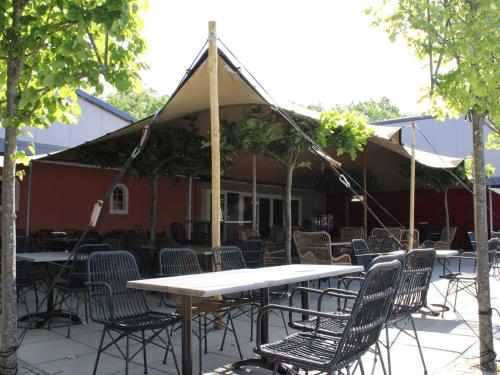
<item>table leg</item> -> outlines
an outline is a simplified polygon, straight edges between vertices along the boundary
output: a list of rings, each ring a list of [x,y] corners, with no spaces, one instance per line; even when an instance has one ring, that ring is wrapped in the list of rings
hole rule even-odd
[[[182,375],[192,375],[192,309],[192,297],[190,296],[184,295],[182,299]]]
[[[261,323],[261,339],[262,343],[268,343],[269,341],[269,314],[265,314],[262,318]],[[261,288],[260,291],[260,300],[261,298],[260,304],[261,308],[269,304],[269,289],[267,288]]]
[[[309,293],[305,292],[302,292],[301,295],[302,308],[308,310],[309,310]],[[302,281],[301,283],[301,287],[309,288],[309,281]],[[302,317],[303,320],[307,320],[308,319],[308,315],[307,314],[303,314]]]

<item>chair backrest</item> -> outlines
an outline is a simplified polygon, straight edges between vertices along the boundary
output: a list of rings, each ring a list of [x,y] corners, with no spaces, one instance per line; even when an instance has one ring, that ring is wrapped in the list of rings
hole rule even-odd
[[[373,228],[372,231],[372,235],[376,238],[384,238],[390,236],[392,236],[399,241],[401,241],[403,233],[403,229],[396,227],[387,227],[385,228]]]
[[[256,239],[260,238],[260,234],[259,234],[258,230],[251,228],[245,227],[241,227],[241,225],[238,229],[238,237],[239,241],[245,241],[251,239]]]
[[[410,236],[410,232],[409,230],[405,230],[403,233],[402,241],[405,242],[409,243],[410,238],[413,238],[413,244],[412,248],[417,248],[419,247],[420,237],[420,233],[418,229],[414,229],[413,232],[413,236]]]
[[[173,240],[179,243],[184,243],[187,241],[186,236],[186,232],[183,224],[178,222],[172,222],[171,225],[171,233]]]
[[[362,283],[352,309],[351,317],[348,321],[339,343],[338,348],[332,362],[335,368],[340,368],[345,366],[359,358],[368,351],[370,347],[376,343],[379,338],[380,333],[387,318],[393,303],[395,294],[399,284],[401,275],[401,262],[397,260],[376,264],[369,269],[365,278]]]
[[[499,238],[500,238],[500,231],[494,232],[496,231],[492,231],[490,235],[490,239]]]
[[[393,236],[377,237],[371,236],[369,239],[369,246],[372,253],[385,253],[394,251],[399,250],[397,243]]]
[[[31,236],[16,236],[16,251],[20,253],[24,252],[25,253],[33,252],[36,251],[36,246],[35,242]]]
[[[246,262],[241,250],[236,246],[219,246],[213,249],[213,266],[214,270],[218,271],[222,271],[236,269],[242,269],[247,268]]]
[[[89,286],[90,306],[90,313],[93,320],[101,323],[115,321],[126,318],[139,316],[149,311],[143,290],[127,288],[127,282],[140,279],[140,276],[136,261],[133,255],[126,251],[107,251],[105,252],[95,252],[90,255],[88,261],[88,278],[89,282],[98,284]]]
[[[276,244],[276,248],[280,250],[285,248],[285,231],[283,227],[281,226],[273,226],[270,231],[270,240],[274,242]]]
[[[112,250],[120,250],[121,242],[120,238],[104,238],[102,242],[103,244],[107,244],[111,246]]]
[[[263,265],[264,241],[260,239],[249,239],[241,243],[241,250],[247,266],[249,268],[253,268],[262,267]]]
[[[196,244],[203,245],[208,245],[210,244],[211,234],[211,225],[209,221],[203,221],[201,222],[195,222],[193,226],[193,239]]]
[[[477,243],[475,237],[475,235],[473,231],[468,231],[467,234],[472,247],[472,250],[475,251],[477,250]]]
[[[368,265],[370,265],[372,261],[372,257],[368,245],[365,240],[361,239],[354,239],[350,242],[352,243],[352,247],[357,263],[357,264],[362,266],[366,269]]]
[[[88,270],[87,263],[89,258],[92,253],[97,252],[105,252],[113,250],[110,244],[83,244],[77,249],[71,263],[71,267],[69,272],[66,276],[69,281],[76,282],[83,282],[87,281],[88,277]]]
[[[488,261],[490,270],[493,265],[494,265],[497,260],[497,256],[499,251],[500,251],[500,238],[491,238],[488,242]]]
[[[331,239],[329,234],[323,231],[319,232],[306,232],[297,230],[293,233],[293,237],[300,260],[301,263],[310,264],[332,264],[331,247]]]
[[[340,230],[340,242],[345,242],[350,241],[354,239],[364,239],[364,231],[362,227],[341,227]]]
[[[451,227],[445,227],[443,228],[441,233],[441,237],[440,241],[451,245],[452,242],[455,236],[457,229],[457,227],[455,227],[449,226]]]
[[[176,276],[193,274],[197,274],[202,272],[196,253],[192,250],[188,248],[164,248],[159,252],[160,274],[163,276]]]
[[[397,293],[390,319],[393,320],[404,316],[408,316],[420,310],[426,303],[427,294],[431,280],[436,251],[433,249],[414,249],[405,254],[405,261],[401,283],[400,287]]]

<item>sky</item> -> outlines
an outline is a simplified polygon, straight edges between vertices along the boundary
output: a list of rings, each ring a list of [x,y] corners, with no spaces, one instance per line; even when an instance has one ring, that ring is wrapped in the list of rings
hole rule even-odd
[[[364,9],[378,1],[358,0],[266,0],[243,1],[239,0],[185,0],[181,1],[149,0],[149,7],[144,16],[145,25],[142,34],[149,45],[143,57],[150,69],[141,73],[145,87],[151,87],[160,94],[171,94],[207,39],[208,35],[208,21],[215,20],[219,37],[272,96],[279,101],[286,100],[305,105],[320,103],[327,108],[337,104],[343,105],[351,102],[380,98],[385,95],[406,114],[419,114],[426,110],[425,105],[417,103],[423,88],[428,82],[428,75],[423,62],[417,59],[411,49],[402,40],[392,43],[382,29],[371,26],[373,18],[365,14]]]

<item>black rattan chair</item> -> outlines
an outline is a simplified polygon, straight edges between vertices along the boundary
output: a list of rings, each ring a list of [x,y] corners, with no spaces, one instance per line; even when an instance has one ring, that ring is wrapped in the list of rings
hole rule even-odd
[[[361,276],[351,276],[341,279],[348,281],[339,283],[339,288],[330,288],[325,290],[319,289],[305,288],[301,287],[294,289],[289,298],[289,305],[293,307],[293,303],[295,294],[305,292],[319,295],[318,306],[318,311],[322,311],[322,302],[325,296],[337,296],[337,311],[343,313],[350,312],[352,308],[351,304],[357,295],[357,291],[351,291],[348,289],[353,281],[357,281],[361,284],[364,280],[369,269],[376,264],[390,262],[396,260],[400,262],[403,270],[405,258],[405,253],[401,251],[386,255],[382,255],[375,258],[366,269],[367,271],[361,273]],[[335,335],[340,335],[346,327],[346,322],[333,319],[321,319],[320,324],[318,328],[320,333]],[[314,331],[316,328],[316,318],[295,321],[291,320],[289,322],[290,327],[297,330],[306,331]],[[347,289],[339,289],[341,284]]]
[[[475,271],[476,265],[476,260],[475,253],[462,253],[462,255],[450,257],[450,259],[455,259],[459,261],[459,268],[458,272],[450,273],[441,277],[449,281],[445,297],[444,305],[446,306],[448,302],[448,298],[451,294],[455,294],[453,306],[453,311],[456,311],[457,297],[459,292],[463,291],[477,299],[477,275]],[[488,266],[490,271],[495,268],[498,253],[500,250],[500,239],[496,238],[488,240]],[[472,262],[474,272],[461,272],[462,262]]]
[[[39,285],[46,280],[47,274],[40,267],[40,265],[24,261],[16,261],[16,277],[17,299],[20,302],[25,305],[26,312],[29,317],[30,311],[27,295],[30,291],[34,291],[35,301],[35,309],[38,313],[39,295],[38,297]],[[19,253],[30,253],[36,251],[36,244],[31,236],[16,236],[16,251]]]
[[[108,244],[86,244],[80,246],[76,251],[69,268],[63,270],[60,277],[56,282],[54,286],[57,291],[55,302],[55,306],[59,305],[59,310],[67,310],[68,314],[67,331],[66,337],[70,339],[72,320],[72,316],[78,316],[81,298],[83,299],[85,312],[85,322],[88,322],[88,307],[87,309],[88,299],[87,288],[85,284],[88,280],[87,262],[90,255],[95,252],[100,251],[111,251],[112,247]],[[50,330],[52,323],[52,317],[47,325]],[[76,306],[73,305],[76,299]]]
[[[413,329],[414,334],[413,338],[416,340],[425,374],[427,374],[427,370],[420,343],[412,315],[417,312],[426,305],[427,294],[430,284],[435,257],[436,253],[434,249],[414,249],[405,254],[405,263],[400,287],[396,295],[393,308],[386,324],[386,342],[385,344],[387,351],[389,374],[391,374],[391,368],[390,349],[401,333],[405,329],[401,323],[410,321]],[[399,332],[391,343],[389,339],[388,325],[398,328]],[[410,336],[409,332],[405,332]]]
[[[218,300],[208,297],[192,297],[193,311],[193,319],[198,321],[198,331],[193,333],[198,337],[199,345],[199,367],[200,375],[202,372],[202,341],[204,341],[204,349],[207,354],[207,341],[208,333],[214,329],[208,329],[209,324],[223,321],[225,315],[227,316],[226,329],[229,325],[234,336],[240,358],[243,358],[232,315],[230,311],[236,307],[236,303],[230,299]],[[161,276],[165,276],[169,277],[193,274],[201,274],[202,270],[195,252],[188,248],[166,248],[161,250],[159,256]],[[182,298],[176,294],[167,295],[162,297],[166,305],[179,310],[182,305]],[[215,318],[211,320],[206,315],[212,314]]]
[[[368,272],[362,284],[359,292],[354,298],[352,313],[331,313],[308,310],[288,306],[274,305],[269,305],[262,308],[258,316],[257,345],[255,352],[268,361],[274,364],[274,374],[276,374],[280,365],[292,365],[294,370],[317,370],[331,374],[335,371],[350,367],[352,363],[359,363],[360,370],[364,373],[361,357],[378,341],[382,329],[391,308],[393,299],[400,277],[401,262],[397,261],[376,264]],[[270,343],[262,343],[261,336],[261,321],[264,315],[273,310],[287,311],[291,315],[295,313],[308,315],[316,317],[317,325],[313,331],[295,333],[281,340]],[[340,336],[336,336],[324,334],[319,331],[319,323],[321,319],[333,319],[337,321],[345,322],[345,327]]]
[[[193,241],[188,240],[186,236],[186,230],[183,224],[178,222],[172,222],[170,227],[173,240],[177,243],[183,245],[189,244]]]
[[[172,352],[174,363],[179,375],[179,370],[169,330],[174,324],[180,322],[180,316],[176,314],[157,312],[150,309],[147,304],[144,291],[140,290],[127,288],[127,281],[140,279],[139,269],[133,255],[125,251],[110,251],[92,253],[88,260],[88,276],[89,280],[87,284],[90,297],[90,314],[93,321],[103,324],[104,328],[101,337],[94,368],[93,374],[96,374],[101,353],[105,352],[110,347],[117,347],[125,360],[125,375],[128,375],[129,363],[135,356],[142,352],[144,365],[144,372],[147,373],[146,345],[151,344]],[[130,340],[140,343],[140,348],[134,353],[130,354]],[[124,337],[126,341],[125,354],[117,344]],[[111,340],[108,344],[104,344],[104,339],[107,334]],[[164,331],[167,338],[166,342],[161,335]],[[151,332],[150,336],[146,337],[146,332]]]
[[[241,249],[247,268],[257,268],[263,266],[264,241],[260,239],[249,239],[241,242]]]

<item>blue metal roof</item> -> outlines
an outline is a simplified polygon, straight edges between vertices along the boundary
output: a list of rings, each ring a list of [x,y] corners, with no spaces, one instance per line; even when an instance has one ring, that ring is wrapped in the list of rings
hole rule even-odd
[[[80,89],[77,89],[76,92],[78,96],[111,113],[127,121],[132,122],[138,121],[136,118],[123,111],[88,93]]]

